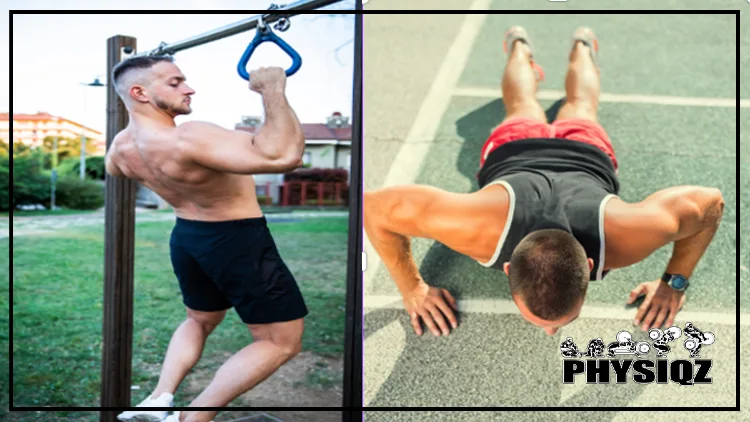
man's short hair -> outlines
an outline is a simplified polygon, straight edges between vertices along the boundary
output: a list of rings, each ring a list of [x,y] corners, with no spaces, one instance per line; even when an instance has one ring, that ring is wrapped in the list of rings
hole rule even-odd
[[[137,56],[131,57],[117,64],[113,70],[113,79],[116,84],[120,80],[121,76],[131,69],[148,69],[160,62],[174,62],[173,56],[163,55],[159,55],[157,56]]]
[[[526,236],[515,248],[511,257],[508,277],[511,293],[519,296],[531,313],[537,317],[548,321],[556,320],[569,313],[585,294],[589,279],[589,268],[586,253],[581,244],[570,233],[556,229],[536,230]]]
[[[157,55],[153,56],[137,56],[131,57],[117,64],[113,69],[112,79],[116,90],[121,97],[125,97],[125,87],[122,86],[121,82],[124,76],[132,70],[141,69],[148,69],[161,62],[174,62],[173,57],[168,55]]]

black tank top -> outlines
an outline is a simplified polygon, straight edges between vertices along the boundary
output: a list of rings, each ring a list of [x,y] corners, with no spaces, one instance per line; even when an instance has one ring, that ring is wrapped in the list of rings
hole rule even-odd
[[[583,246],[588,257],[594,259],[594,267],[590,274],[590,280],[602,280],[607,273],[604,269],[605,243],[604,234],[604,208],[607,202],[619,194],[619,184],[613,163],[607,155],[597,147],[577,141],[553,138],[518,140],[502,145],[490,153],[477,176],[480,189],[492,184],[501,184],[509,191],[510,203],[507,223],[492,258],[487,262],[480,262],[483,266],[502,270],[503,263],[510,261],[513,250],[524,237],[535,230],[548,229],[560,229],[572,234]]]

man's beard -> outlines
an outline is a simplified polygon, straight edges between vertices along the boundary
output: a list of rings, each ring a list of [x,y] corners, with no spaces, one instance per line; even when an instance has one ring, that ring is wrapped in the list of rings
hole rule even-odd
[[[188,105],[183,102],[178,105],[171,105],[157,98],[155,101],[156,106],[160,109],[164,111],[173,116],[186,114],[190,114],[192,110],[190,109]]]

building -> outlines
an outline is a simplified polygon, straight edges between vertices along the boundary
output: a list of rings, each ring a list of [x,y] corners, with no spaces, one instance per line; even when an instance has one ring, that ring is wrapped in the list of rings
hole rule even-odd
[[[41,146],[44,139],[49,136],[58,136],[64,138],[80,138],[84,133],[88,142],[93,142],[96,147],[96,155],[104,155],[106,151],[106,141],[104,135],[100,132],[63,117],[55,116],[45,112],[33,114],[14,113],[12,123],[12,141],[22,143],[31,147]],[[0,138],[11,146],[10,121],[10,113],[0,113]]]
[[[352,130],[348,117],[343,117],[341,113],[335,112],[327,118],[327,123],[302,123],[302,127],[305,140],[305,150],[302,163],[307,167],[320,168],[340,168],[349,170],[351,166],[351,146]],[[256,133],[262,124],[260,118],[254,117],[244,117],[243,122],[236,125],[234,129]]]
[[[346,169],[351,175],[351,148],[352,130],[348,117],[344,117],[340,112],[334,112],[327,119],[326,123],[301,123],[305,141],[305,151],[303,157],[303,166],[313,168],[339,168]],[[278,175],[255,175],[258,197],[269,196],[272,203],[276,204],[280,203],[279,191],[284,181],[283,173]],[[249,132],[255,134],[262,124],[260,117],[249,116],[242,118],[242,123],[236,124],[235,129]]]

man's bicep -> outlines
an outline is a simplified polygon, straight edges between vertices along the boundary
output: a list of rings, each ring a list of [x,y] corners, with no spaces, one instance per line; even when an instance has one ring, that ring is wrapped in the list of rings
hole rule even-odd
[[[468,253],[465,249],[470,240],[467,238],[474,232],[467,228],[471,216],[470,203],[467,199],[468,194],[460,194],[448,192],[434,187],[421,185],[409,185],[389,188],[367,194],[365,201],[370,203],[366,208],[365,215],[369,211],[377,214],[378,228],[405,236],[433,239],[461,253]]]
[[[645,200],[639,203],[628,204],[618,200],[612,200],[620,202],[605,216],[605,232],[608,249],[615,251],[607,264],[616,267],[622,267],[632,265],[643,260],[659,249],[674,241],[679,230],[679,215],[675,210],[668,207],[662,202]]]
[[[711,209],[714,204],[722,202],[721,193],[716,189],[697,186],[678,186],[664,189],[654,193],[641,202],[633,204],[625,204],[624,210],[619,217],[624,221],[624,228],[630,232],[641,234],[640,238],[646,241],[655,241],[660,240],[666,244],[689,236],[700,230],[706,223],[707,210]]]
[[[433,187],[421,185],[406,185],[391,187],[365,193],[365,202],[366,206],[365,215],[371,221],[376,217],[378,229],[406,236],[431,238],[430,227],[430,220],[434,220],[436,216],[429,213],[430,204],[439,199],[441,191]]]
[[[273,169],[273,163],[263,157],[253,143],[253,135],[246,132],[228,130],[213,124],[201,122],[192,122],[181,125],[182,133],[181,138],[183,147],[187,149],[192,160],[198,164],[221,172],[244,174],[262,173]]]

